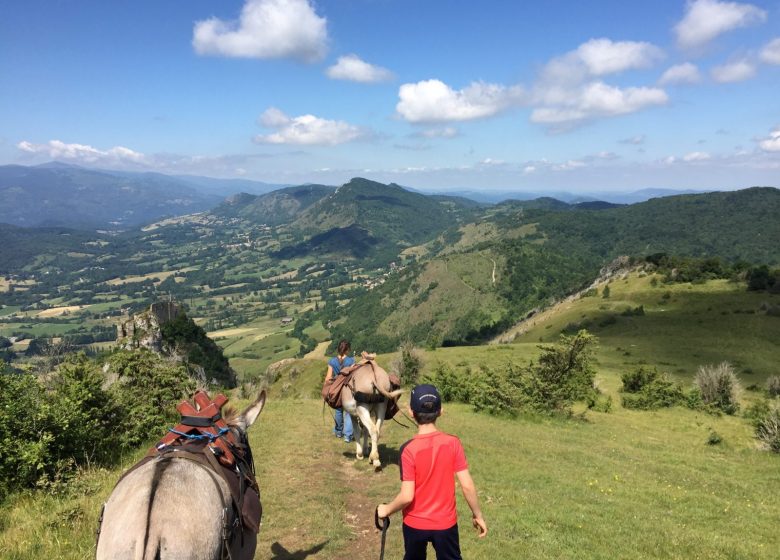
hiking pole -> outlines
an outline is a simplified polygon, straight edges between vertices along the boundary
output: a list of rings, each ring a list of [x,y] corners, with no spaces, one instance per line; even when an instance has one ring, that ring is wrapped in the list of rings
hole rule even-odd
[[[381,539],[380,560],[384,560],[385,547],[387,531],[390,525],[390,521],[389,517],[385,517],[382,519],[382,523],[380,526],[380,519],[378,513],[378,506],[375,511],[375,524],[376,528],[382,531]]]

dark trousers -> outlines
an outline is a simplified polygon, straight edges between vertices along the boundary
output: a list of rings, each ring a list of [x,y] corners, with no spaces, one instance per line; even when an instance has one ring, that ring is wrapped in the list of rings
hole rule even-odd
[[[456,524],[448,529],[440,530],[422,530],[413,528],[403,524],[403,531],[405,550],[404,560],[426,560],[427,544],[431,542],[436,553],[437,560],[462,560],[459,544],[459,540],[458,525]]]

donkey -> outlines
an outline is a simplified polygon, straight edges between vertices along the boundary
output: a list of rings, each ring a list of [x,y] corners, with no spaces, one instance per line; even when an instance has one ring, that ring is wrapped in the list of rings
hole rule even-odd
[[[381,469],[378,447],[378,442],[381,426],[386,414],[389,401],[395,400],[404,392],[400,389],[393,391],[389,376],[386,371],[372,361],[368,361],[357,368],[352,372],[351,379],[342,390],[342,407],[352,416],[355,432],[356,454],[357,459],[363,460],[369,434],[371,439],[371,449],[369,460],[376,469]]]
[[[220,474],[196,461],[175,457],[163,460],[151,460],[130,471],[116,485],[104,507],[96,552],[96,560],[220,560],[225,557],[234,560],[253,558],[257,542],[256,528],[242,527],[232,503],[231,491],[227,482]],[[225,420],[236,441],[243,443],[236,448],[237,453],[244,452],[252,460],[245,432],[255,421],[265,405],[266,393],[262,391],[257,400],[238,416],[230,415]]]

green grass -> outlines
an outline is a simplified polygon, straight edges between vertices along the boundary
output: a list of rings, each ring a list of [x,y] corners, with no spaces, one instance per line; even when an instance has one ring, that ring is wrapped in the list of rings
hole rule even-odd
[[[728,361],[734,365],[745,384],[763,384],[767,376],[779,374],[777,342],[780,338],[780,318],[768,316],[759,310],[763,302],[779,303],[780,296],[747,291],[744,284],[718,280],[700,284],[665,284],[651,285],[652,278],[632,276],[626,280],[617,280],[610,283],[610,298],[589,297],[564,305],[544,322],[536,325],[515,340],[526,343],[555,340],[565,327],[586,327],[600,338],[601,346],[599,356],[603,366],[618,370],[645,364],[667,372],[681,379],[690,379],[699,365]],[[622,312],[640,305],[644,306],[645,316],[623,316]]]
[[[651,414],[620,409],[610,414],[590,413],[587,422],[530,417],[510,420],[474,413],[465,405],[447,404],[439,427],[461,437],[491,533],[482,541],[471,533],[466,503],[459,497],[462,549],[466,558],[579,558],[594,559],[631,558],[772,559],[780,543],[775,523],[780,515],[780,457],[756,450],[747,425],[740,418],[710,416],[678,408]],[[294,552],[324,545],[312,558],[335,559],[378,544],[378,535],[350,530],[350,523],[368,524],[373,504],[391,499],[398,488],[398,467],[389,463],[383,472],[375,475],[364,462],[351,467],[345,453],[354,450],[329,436],[330,418],[315,399],[280,399],[278,384],[250,437],[256,459],[265,513],[256,558],[273,558],[272,546]],[[53,497],[40,494],[13,497],[0,511],[0,557],[17,560],[32,558],[89,558],[92,554],[93,531],[99,510],[121,470],[89,470],[65,496]],[[382,447],[385,464],[412,434],[393,422],[385,427]],[[389,533],[386,559],[393,560],[403,557],[399,516],[395,517]],[[725,441],[717,447],[705,444],[710,429],[715,429]],[[355,500],[365,504],[358,512],[346,510]],[[348,513],[363,515],[357,521],[346,518]],[[342,474],[343,468],[354,469],[348,479]]]

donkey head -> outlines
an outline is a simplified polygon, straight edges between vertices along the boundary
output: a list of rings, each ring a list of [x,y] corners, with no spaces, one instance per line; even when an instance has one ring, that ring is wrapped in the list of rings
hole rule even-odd
[[[251,404],[239,415],[228,419],[228,422],[231,427],[237,428],[240,432],[245,433],[248,429],[256,420],[264,407],[266,400],[266,391],[262,390],[255,401]]]

